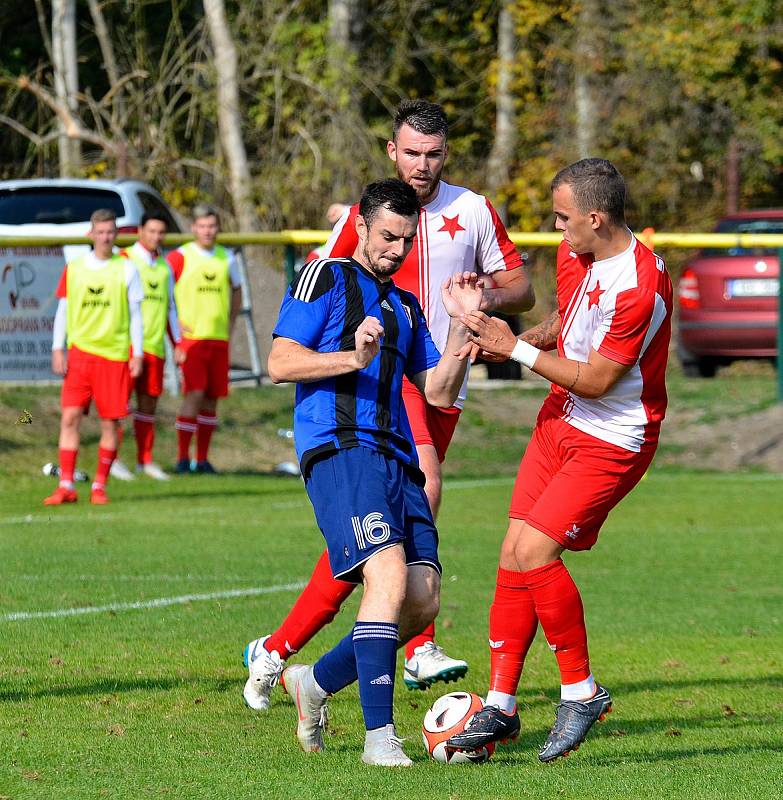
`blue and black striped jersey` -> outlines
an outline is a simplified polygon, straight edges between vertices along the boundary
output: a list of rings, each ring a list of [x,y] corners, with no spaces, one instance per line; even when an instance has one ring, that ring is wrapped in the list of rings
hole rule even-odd
[[[436,365],[441,356],[430,336],[419,302],[412,294],[396,287],[393,281],[381,282],[351,258],[318,259],[305,265],[285,295],[273,336],[287,338],[319,353],[355,350],[355,331],[366,316],[378,317],[384,329],[380,352],[365,369],[326,379],[297,385],[294,418],[295,443],[303,475],[314,458],[341,449],[365,446],[415,467],[418,461],[402,399],[402,374],[409,378]]]

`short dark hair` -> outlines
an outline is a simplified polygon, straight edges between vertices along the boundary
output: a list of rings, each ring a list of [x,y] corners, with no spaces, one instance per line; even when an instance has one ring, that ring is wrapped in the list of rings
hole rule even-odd
[[[446,140],[448,133],[448,120],[441,105],[420,99],[418,100],[408,100],[401,102],[396,111],[393,122],[393,133],[392,138],[395,142],[398,132],[403,125],[407,125],[419,133],[426,135],[441,135]]]
[[[607,214],[611,223],[618,226],[625,224],[626,185],[623,176],[609,160],[598,158],[587,158],[576,162],[559,171],[551,182],[552,192],[563,184],[570,186],[577,207],[581,213],[585,214],[591,211],[601,211]]]
[[[394,213],[408,217],[418,217],[420,209],[420,204],[415,191],[410,185],[397,179],[386,179],[368,185],[363,192],[359,205],[359,214],[363,217],[368,229],[381,207],[385,208]]]
[[[143,227],[149,221],[154,220],[163,222],[168,230],[168,220],[163,216],[162,212],[148,211],[149,212],[144,212],[141,218],[139,228]]]

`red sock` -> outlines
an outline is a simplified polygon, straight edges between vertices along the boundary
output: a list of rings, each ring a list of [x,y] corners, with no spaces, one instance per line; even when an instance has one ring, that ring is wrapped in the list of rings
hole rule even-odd
[[[554,651],[560,668],[562,684],[571,684],[586,680],[590,675],[589,659],[582,601],[578,590],[563,561],[558,559],[550,564],[522,573],[535,605],[535,609],[550,648]]]
[[[134,415],[134,427],[137,449],[137,464],[145,464],[152,461],[152,452],[155,436],[155,414],[146,414],[137,411]]]
[[[98,457],[98,463],[95,478],[93,483],[93,487],[103,487],[107,482],[111,466],[117,455],[117,450],[104,448],[99,446]]]
[[[524,573],[498,568],[495,594],[489,617],[490,663],[491,668],[490,689],[511,695],[516,694],[525,659],[539,626],[532,595],[525,585]]]
[[[267,650],[277,650],[282,659],[286,659],[299,650],[319,631],[334,619],[341,605],[354,589],[355,584],[333,579],[327,553],[324,552],[317,563],[309,581],[286,618],[280,626],[270,637],[265,644]]]
[[[78,453],[78,449],[75,450],[60,448],[59,453],[59,458],[60,474],[59,485],[69,488],[73,487],[75,467]]]
[[[405,658],[408,659],[412,658],[415,648],[420,646],[435,639],[435,624],[433,620],[422,632],[422,633],[414,637],[407,642],[405,646]]]
[[[175,427],[177,431],[178,449],[178,460],[189,459],[189,453],[190,443],[193,435],[197,429],[197,419],[192,417],[177,416]]]
[[[199,463],[207,460],[209,447],[212,435],[217,424],[217,418],[214,413],[202,410],[197,417],[197,454],[196,458]]]

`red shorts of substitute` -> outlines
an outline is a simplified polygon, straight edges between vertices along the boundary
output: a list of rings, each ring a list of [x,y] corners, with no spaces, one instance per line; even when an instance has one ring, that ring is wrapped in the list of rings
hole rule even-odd
[[[185,394],[192,391],[203,391],[207,397],[216,398],[228,396],[229,346],[228,341],[214,340],[192,340],[183,338],[180,345],[186,355],[185,361],[181,366],[183,381],[183,390]]]
[[[160,397],[163,392],[163,386],[165,359],[161,358],[154,354],[143,352],[143,363],[141,375],[136,379],[134,384],[137,394],[155,397]]]
[[[601,527],[612,508],[640,481],[651,463],[656,444],[645,446],[641,452],[633,452],[601,440],[575,428],[543,409],[540,414],[533,435],[520,464],[510,504],[509,518],[522,520],[546,534],[568,550],[588,550],[595,544]]]
[[[419,390],[411,383],[407,379],[403,379],[403,399],[413,436],[415,445],[430,445],[435,448],[439,462],[443,462],[449,445],[454,433],[462,409],[452,407],[447,409],[437,408],[428,404]]]
[[[62,387],[61,400],[62,407],[81,407],[87,410],[93,400],[101,419],[120,419],[126,417],[131,387],[131,378],[127,361],[114,361],[82,351],[75,347],[68,349],[67,371]]]

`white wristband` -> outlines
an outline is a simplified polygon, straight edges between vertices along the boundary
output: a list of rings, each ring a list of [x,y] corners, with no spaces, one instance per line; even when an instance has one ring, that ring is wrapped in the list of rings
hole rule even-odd
[[[510,358],[531,369],[532,369],[541,350],[528,343],[518,339],[513,349]]]

